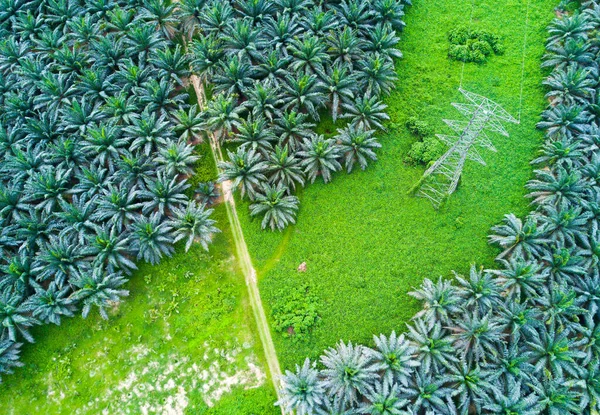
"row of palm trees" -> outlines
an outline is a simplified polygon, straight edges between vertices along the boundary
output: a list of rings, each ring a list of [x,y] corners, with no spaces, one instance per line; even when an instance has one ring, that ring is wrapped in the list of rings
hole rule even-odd
[[[394,88],[396,77],[393,60],[400,57],[397,31],[402,30],[405,0],[352,0],[330,1],[290,0],[189,0],[182,3],[193,71],[210,86],[212,94],[203,118],[203,126],[228,146],[228,160],[220,164],[220,181],[231,180],[234,188],[251,201],[251,215],[263,215],[262,227],[280,230],[294,222],[299,203],[294,193],[297,187],[321,178],[325,183],[330,182],[334,173],[343,169],[350,173],[356,166],[365,169],[370,161],[376,160],[375,150],[380,147],[374,134],[388,118],[382,98]],[[332,137],[315,133],[315,125],[324,116],[329,116],[339,129]]]
[[[85,316],[95,308],[106,318],[105,307],[128,293],[122,287],[140,259],[153,264],[173,253],[175,243],[183,241],[187,250],[195,240],[206,248],[216,230],[207,205],[215,200],[215,190],[205,183],[202,202],[196,203],[186,181],[199,161],[191,145],[202,133],[202,117],[197,107],[189,105],[183,86],[190,73],[189,58],[173,38],[180,24],[173,4],[162,0],[119,1],[71,0],[7,0],[0,2],[0,224],[0,374],[18,365],[19,340],[34,341],[28,329],[35,324],[59,323],[79,310]]]
[[[600,411],[600,137],[598,103],[600,45],[597,34],[600,24],[600,1],[588,0],[574,13],[563,12],[549,26],[549,37],[543,66],[552,69],[546,81],[550,103],[538,126],[545,131],[546,140],[533,164],[539,168],[527,186],[534,210],[523,219],[511,214],[491,230],[490,242],[502,248],[497,269],[483,270],[473,266],[468,276],[458,276],[452,281],[426,279],[411,295],[422,301],[423,307],[407,326],[406,334],[374,337],[373,348],[342,342],[324,352],[318,362],[307,360],[294,371],[287,371],[282,380],[283,399],[278,403],[288,411],[295,410],[297,414],[413,414],[509,414],[522,415],[545,414],[594,414]]]

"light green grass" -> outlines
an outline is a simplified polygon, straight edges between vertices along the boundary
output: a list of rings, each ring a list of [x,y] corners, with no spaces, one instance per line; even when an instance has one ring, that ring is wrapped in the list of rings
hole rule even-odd
[[[214,215],[224,233],[218,235],[208,254],[197,244],[186,254],[180,246],[176,255],[157,266],[143,265],[127,285],[130,295],[110,312],[110,319],[104,322],[96,312],[85,319],[79,317],[64,320],[62,326],[38,326],[33,332],[37,343],[25,345],[22,357],[25,367],[17,369],[15,374],[3,376],[4,383],[0,385],[0,413],[5,414],[99,414],[106,409],[110,414],[121,413],[140,414],[145,406],[155,409],[149,413],[166,413],[167,408],[181,409],[173,413],[183,413],[183,405],[177,405],[177,399],[185,395],[186,404],[185,413],[220,415],[278,414],[273,404],[276,395],[266,374],[266,368],[243,278],[232,252],[232,242],[224,206],[218,206]],[[216,391],[223,386],[225,377],[237,377],[241,381],[218,397]],[[204,166],[197,180],[208,180],[214,173],[214,164],[208,153],[212,173]],[[253,374],[254,365],[263,373],[263,377]],[[219,381],[204,391],[204,386],[215,380]]]
[[[468,162],[460,186],[442,211],[436,213],[427,200],[405,194],[418,180],[425,169],[404,165],[403,160],[414,139],[403,124],[413,114],[428,122],[438,133],[450,133],[441,119],[462,119],[450,102],[464,102],[458,90],[462,64],[447,59],[447,31],[459,25],[468,25],[472,2],[414,0],[406,16],[406,28],[400,46],[405,58],[397,63],[398,89],[386,100],[392,120],[387,133],[380,135],[383,148],[378,153],[379,161],[363,172],[337,174],[331,185],[311,184],[302,193],[298,225],[282,233],[260,232],[260,221],[249,218],[246,203],[239,206],[246,239],[260,277],[260,288],[267,311],[278,301],[277,296],[306,282],[320,299],[321,320],[307,341],[295,342],[278,333],[273,334],[283,368],[289,368],[307,356],[314,358],[341,339],[370,343],[374,333],[404,330],[404,325],[418,309],[418,303],[406,294],[426,277],[451,276],[451,271],[466,272],[471,263],[492,267],[497,250],[487,244],[487,232],[507,213],[523,214],[529,210],[524,187],[532,172],[530,163],[542,138],[535,125],[545,105],[540,66],[547,26],[553,15],[554,0],[531,0],[521,125],[509,125],[510,138],[490,135],[499,153],[482,152],[488,167]],[[518,116],[526,0],[477,0],[473,12],[473,27],[486,29],[504,37],[505,55],[492,57],[485,65],[466,64],[464,74],[464,88],[496,100],[513,115]],[[300,273],[295,269],[306,260],[308,272]],[[330,125],[323,125],[323,131],[332,129]]]

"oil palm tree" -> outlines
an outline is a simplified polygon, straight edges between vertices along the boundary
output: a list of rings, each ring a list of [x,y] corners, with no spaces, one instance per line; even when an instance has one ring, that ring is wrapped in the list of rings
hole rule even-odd
[[[295,410],[298,415],[309,415],[314,414],[318,407],[324,402],[325,398],[324,389],[318,377],[319,372],[316,368],[316,365],[306,358],[302,366],[296,365],[295,373],[287,370],[282,379],[282,386],[281,390],[282,398],[276,404],[282,407],[285,412],[290,412]]]
[[[267,163],[263,159],[261,155],[252,149],[248,151],[238,148],[235,153],[227,150],[229,161],[223,162],[219,162],[218,166],[222,171],[219,177],[219,182],[223,182],[228,180],[232,180],[231,189],[241,189],[242,198],[246,195],[253,201],[256,196],[256,188],[262,182],[266,181],[265,173],[268,167]]]
[[[137,195],[142,202],[142,212],[147,215],[156,211],[160,215],[165,215],[181,204],[186,202],[187,198],[183,192],[190,186],[184,181],[178,181],[176,177],[159,172],[156,178],[148,180],[146,184],[146,188],[142,188]]]
[[[269,182],[276,185],[280,184],[287,188],[295,190],[296,184],[297,183],[304,187],[304,174],[300,165],[300,160],[291,153],[290,152],[288,146],[281,146],[277,145],[273,151],[268,154],[268,165],[267,169]]]
[[[299,203],[297,196],[287,195],[288,189],[281,183],[274,185],[266,183],[261,188],[255,198],[254,203],[250,205],[250,212],[252,216],[264,214],[261,224],[262,230],[268,227],[272,230],[282,230],[290,224],[294,225]]]
[[[118,227],[106,224],[102,227],[98,226],[95,234],[87,235],[89,247],[87,249],[87,254],[94,256],[93,266],[98,268],[117,269],[129,275],[137,268],[130,255],[130,240],[128,235],[123,233],[118,232]]]
[[[179,135],[179,139],[185,142],[195,143],[201,141],[200,135],[203,130],[203,123],[204,121],[202,113],[199,111],[198,106],[195,104],[190,106],[187,110],[179,109],[174,113],[174,117],[177,122],[174,129]]]
[[[131,247],[137,254],[137,260],[142,259],[146,262],[153,264],[157,264],[164,255],[171,256],[174,251],[172,244],[173,237],[167,224],[161,221],[161,216],[159,212],[155,212],[147,217],[138,215],[132,224],[131,239]]]
[[[191,175],[194,171],[195,164],[199,160],[198,156],[194,155],[194,149],[184,141],[179,141],[177,142],[171,141],[167,147],[163,148],[159,151],[158,156],[154,159],[159,165],[164,166],[166,174],[170,176],[185,175]]]
[[[31,343],[34,341],[32,336],[29,332],[29,328],[36,324],[39,324],[39,321],[30,315],[25,304],[24,304],[22,295],[13,291],[11,288],[7,287],[0,294],[0,326],[2,329],[0,336],[3,339],[7,339],[15,343],[19,335]]]
[[[223,92],[227,94],[234,94],[241,95],[254,83],[255,73],[253,67],[243,59],[234,56],[225,61],[223,61],[213,77],[212,80],[216,92]]]
[[[590,118],[590,114],[582,106],[576,105],[570,105],[560,104],[555,107],[545,110],[542,114],[542,121],[537,124],[537,128],[544,129],[549,137],[554,137],[569,136],[573,134],[584,133],[586,129],[586,123]]]
[[[399,398],[399,388],[398,384],[388,382],[386,379],[382,382],[376,382],[372,392],[366,395],[367,402],[362,403],[358,409],[358,414],[383,415],[407,415],[411,413],[404,410],[408,402],[407,400]]]
[[[282,83],[282,100],[283,109],[290,111],[306,111],[315,120],[320,120],[318,110],[326,104],[325,85],[320,81],[316,75],[310,75],[306,74],[301,76],[295,77],[291,75],[286,75],[284,84]]]
[[[315,124],[308,122],[308,115],[294,111],[284,111],[275,121],[273,126],[274,132],[279,138],[279,145],[286,145],[294,152],[301,147],[303,140],[310,137],[313,134],[311,128],[315,126]]]
[[[411,378],[408,386],[404,387],[400,387],[400,397],[409,401],[409,406],[413,413],[419,413],[426,411],[437,413],[454,413],[448,405],[452,391],[449,387],[444,386],[447,380],[441,375],[436,375],[428,371],[423,365],[416,370]]]
[[[407,293],[422,302],[422,310],[415,314],[414,318],[423,318],[423,321],[431,327],[438,321],[445,325],[449,325],[453,319],[453,317],[462,311],[462,305],[464,301],[463,293],[458,289],[448,280],[444,280],[440,277],[436,283],[426,278],[419,289]]]
[[[9,374],[13,373],[14,368],[23,366],[23,363],[19,361],[20,348],[23,344],[14,342],[4,336],[0,338],[0,374]]]
[[[314,135],[310,138],[305,138],[303,141],[302,150],[297,153],[302,160],[301,165],[304,169],[307,179],[314,183],[317,177],[321,176],[326,184],[331,180],[331,173],[341,170],[341,166],[338,160],[341,156],[340,148],[333,139],[325,139],[323,135]]]
[[[195,74],[201,77],[202,80],[205,81],[215,75],[219,64],[224,56],[225,52],[223,48],[222,41],[217,34],[213,33],[205,34],[201,33],[193,39],[189,47],[192,53],[190,64]]]
[[[383,130],[385,129],[383,125],[385,121],[389,120],[389,116],[385,112],[387,105],[380,101],[376,95],[365,95],[361,96],[357,96],[353,102],[343,104],[343,108],[347,111],[341,118],[349,118],[351,123],[360,128],[369,129],[373,129],[377,128]]]
[[[82,304],[82,316],[86,319],[93,306],[97,307],[102,318],[108,319],[108,315],[105,308],[112,302],[118,302],[123,297],[129,295],[128,291],[120,288],[125,284],[126,280],[122,274],[118,272],[107,272],[103,269],[99,268],[94,268],[92,272],[82,274],[79,279],[75,280],[72,284],[78,289],[71,294],[70,299],[78,302]]]
[[[309,35],[302,38],[296,38],[291,41],[288,49],[293,57],[289,67],[300,74],[311,75],[319,74],[324,72],[324,67],[329,65],[327,65],[329,58],[325,50],[325,46],[319,37]]]
[[[397,383],[404,386],[407,386],[410,376],[419,363],[414,357],[418,349],[408,341],[403,334],[398,336],[394,331],[388,337],[382,334],[379,336],[373,336],[375,347],[372,351],[374,361],[381,364],[383,372],[383,380],[390,384]]]
[[[173,219],[167,222],[172,229],[174,237],[173,244],[181,240],[186,240],[185,250],[188,251],[194,241],[199,242],[204,249],[208,251],[208,246],[212,241],[213,235],[220,231],[213,225],[217,222],[209,217],[213,211],[212,209],[205,209],[204,205],[198,205],[193,201],[189,201],[184,205],[186,209],[177,207],[173,208]]]
[[[368,54],[365,59],[359,62],[358,66],[357,79],[361,89],[366,91],[365,95],[371,95],[382,96],[389,95],[397,79],[397,75],[392,64],[386,56],[377,52]]]
[[[264,20],[264,24],[263,28],[265,38],[269,40],[270,45],[274,51],[280,52],[283,56],[287,56],[288,52],[288,47],[296,36],[300,34],[301,27],[298,22],[298,15],[283,14],[277,13],[276,17],[270,16]]]
[[[404,15],[404,3],[410,4],[411,3],[400,0],[375,0],[373,4],[374,14],[374,18],[378,23],[389,24],[395,31],[400,32],[402,31],[405,25],[402,19]]]
[[[352,102],[354,98],[354,93],[356,90],[356,81],[353,75],[351,75],[348,67],[343,65],[335,65],[329,69],[323,78],[323,82],[328,94],[328,101],[331,108],[331,111],[333,122],[336,123],[342,109],[342,104],[347,104]]]
[[[593,58],[593,54],[589,51],[590,45],[581,40],[573,38],[567,38],[564,43],[556,43],[547,47],[547,52],[544,56],[542,66],[545,67],[556,68],[558,71],[574,64],[585,66],[589,66],[592,62]]]
[[[594,96],[597,83],[590,74],[591,69],[583,69],[575,65],[571,65],[565,69],[557,70],[548,78],[543,83],[552,89],[545,96],[557,104],[561,103],[566,105],[581,104],[585,104],[590,98]]]
[[[218,94],[214,99],[209,101],[205,114],[205,127],[215,132],[216,137],[222,141],[228,133],[238,126],[241,119],[241,114],[244,110],[244,106],[237,105],[234,97],[230,95]]]
[[[366,130],[362,128],[351,125],[343,129],[339,129],[337,138],[341,142],[340,147],[340,151],[344,156],[345,166],[348,173],[350,173],[357,162],[362,170],[366,169],[369,160],[375,161],[378,158],[373,150],[381,147],[374,136],[374,130]]]
[[[326,37],[327,52],[331,57],[333,65],[340,65],[345,64],[351,66],[351,67],[364,58],[364,39],[360,38],[356,33],[356,31],[349,27],[344,27],[344,30],[332,31]]]
[[[498,244],[504,251],[496,258],[500,259],[510,255],[527,259],[539,255],[543,252],[543,246],[551,241],[543,237],[543,230],[538,228],[538,221],[535,215],[530,215],[523,221],[513,214],[509,214],[504,217],[502,224],[492,227],[492,233],[488,238],[491,244]]]
[[[195,194],[198,198],[199,202],[207,206],[211,206],[218,200],[221,195],[215,184],[212,180],[208,182],[199,183],[195,190]]]
[[[322,385],[328,395],[337,397],[342,403],[351,404],[358,402],[361,397],[373,392],[377,373],[380,369],[380,365],[373,362],[367,351],[363,346],[350,343],[339,342],[336,347],[327,349],[321,357],[321,362],[325,368],[322,371],[323,378]]]
[[[270,85],[265,86],[260,82],[255,82],[253,88],[246,90],[247,104],[251,111],[254,117],[262,116],[270,123],[274,123],[275,119],[281,114],[279,108],[281,103],[278,97],[278,88],[269,86]]]
[[[35,294],[31,296],[24,302],[23,306],[25,310],[31,312],[32,316],[43,323],[51,323],[60,325],[62,316],[69,317],[73,316],[74,305],[72,299],[67,297],[71,290],[70,285],[60,288],[53,280],[46,290],[40,286],[35,287]]]
[[[443,329],[440,322],[431,323],[425,321],[421,318],[417,318],[413,320],[413,323],[407,326],[408,330],[407,335],[417,349],[416,355],[421,367],[426,372],[432,371],[438,373],[442,372],[444,368],[451,364],[459,361],[456,355],[456,351],[452,345],[452,339],[446,329]]]
[[[239,123],[238,129],[238,133],[234,135],[233,142],[240,143],[240,148],[245,151],[249,149],[260,152],[265,156],[272,148],[272,143],[277,139],[270,128],[269,128],[266,120],[261,115],[257,116],[250,115]]]

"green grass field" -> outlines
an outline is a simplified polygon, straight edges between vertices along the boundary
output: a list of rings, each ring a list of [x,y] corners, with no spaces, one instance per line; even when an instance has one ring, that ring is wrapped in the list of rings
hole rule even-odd
[[[320,320],[308,338],[296,341],[274,332],[278,354],[283,367],[287,369],[307,356],[314,358],[341,339],[370,343],[374,333],[404,330],[404,325],[417,310],[418,302],[405,294],[427,277],[450,276],[453,269],[464,274],[472,263],[492,267],[497,250],[486,243],[489,229],[507,213],[524,214],[528,209],[524,186],[533,173],[530,163],[542,138],[535,125],[545,104],[540,65],[547,25],[553,17],[554,0],[531,0],[525,60],[525,78],[520,125],[509,125],[510,138],[491,135],[499,153],[482,152],[488,167],[468,162],[460,186],[443,210],[435,213],[429,201],[406,195],[408,191],[419,179],[425,168],[406,166],[402,161],[415,138],[405,128],[406,119],[414,115],[427,122],[439,133],[450,133],[441,119],[462,119],[450,102],[464,102],[459,90],[462,64],[447,59],[447,32],[456,26],[468,25],[472,9],[472,27],[485,29],[503,37],[504,55],[492,57],[486,65],[465,64],[463,87],[495,100],[517,118],[519,112],[526,0],[487,0],[470,2],[415,0],[406,17],[406,28],[400,46],[405,58],[397,63],[398,87],[387,100],[391,120],[387,134],[381,134],[382,148],[377,162],[364,172],[338,173],[331,185],[316,184],[308,186],[302,193],[298,225],[282,233],[268,233],[259,231],[259,221],[249,218],[245,204],[239,207],[247,241],[260,277],[260,288],[266,308],[271,308],[285,299],[285,293],[306,283],[317,298]],[[297,266],[304,261],[308,264],[306,273],[297,272]],[[331,124],[322,129],[331,131]]]
[[[180,246],[176,255],[157,266],[142,265],[126,286],[131,295],[111,310],[109,320],[102,320],[96,312],[85,319],[79,317],[64,320],[61,326],[41,326],[34,329],[35,345],[25,345],[22,357],[25,367],[17,369],[15,374],[4,376],[0,389],[0,412],[4,414],[59,414],[142,413],[145,409],[150,413],[184,413],[220,415],[278,414],[278,410],[273,405],[275,394],[268,375],[247,294],[243,276],[234,257],[225,208],[221,204],[213,214],[223,232],[217,236],[208,253],[196,244],[186,254]],[[203,163],[194,180],[205,180],[216,172],[214,165],[205,145],[201,149],[208,161]]]

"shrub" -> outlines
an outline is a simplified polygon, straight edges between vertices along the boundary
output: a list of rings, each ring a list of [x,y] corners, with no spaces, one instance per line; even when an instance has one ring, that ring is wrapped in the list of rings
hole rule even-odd
[[[421,138],[431,135],[434,132],[427,122],[420,120],[416,117],[411,117],[407,120],[406,125],[407,129],[413,134]]]
[[[305,337],[319,320],[318,309],[318,298],[310,292],[310,288],[308,284],[304,284],[291,292],[280,291],[272,311],[276,330],[283,333],[286,336],[291,336],[299,340]]]
[[[486,61],[488,57],[494,54],[502,54],[503,50],[501,45],[499,36],[483,30],[473,30],[462,27],[453,29],[448,35],[450,45],[448,54],[449,58],[455,60],[463,62],[469,62],[482,63]]]
[[[424,164],[426,165],[440,157],[445,152],[445,145],[432,135],[433,131],[427,122],[420,120],[416,117],[410,117],[406,123],[406,127],[411,133],[420,138],[411,147],[404,160],[408,164],[414,165],[419,164]]]

